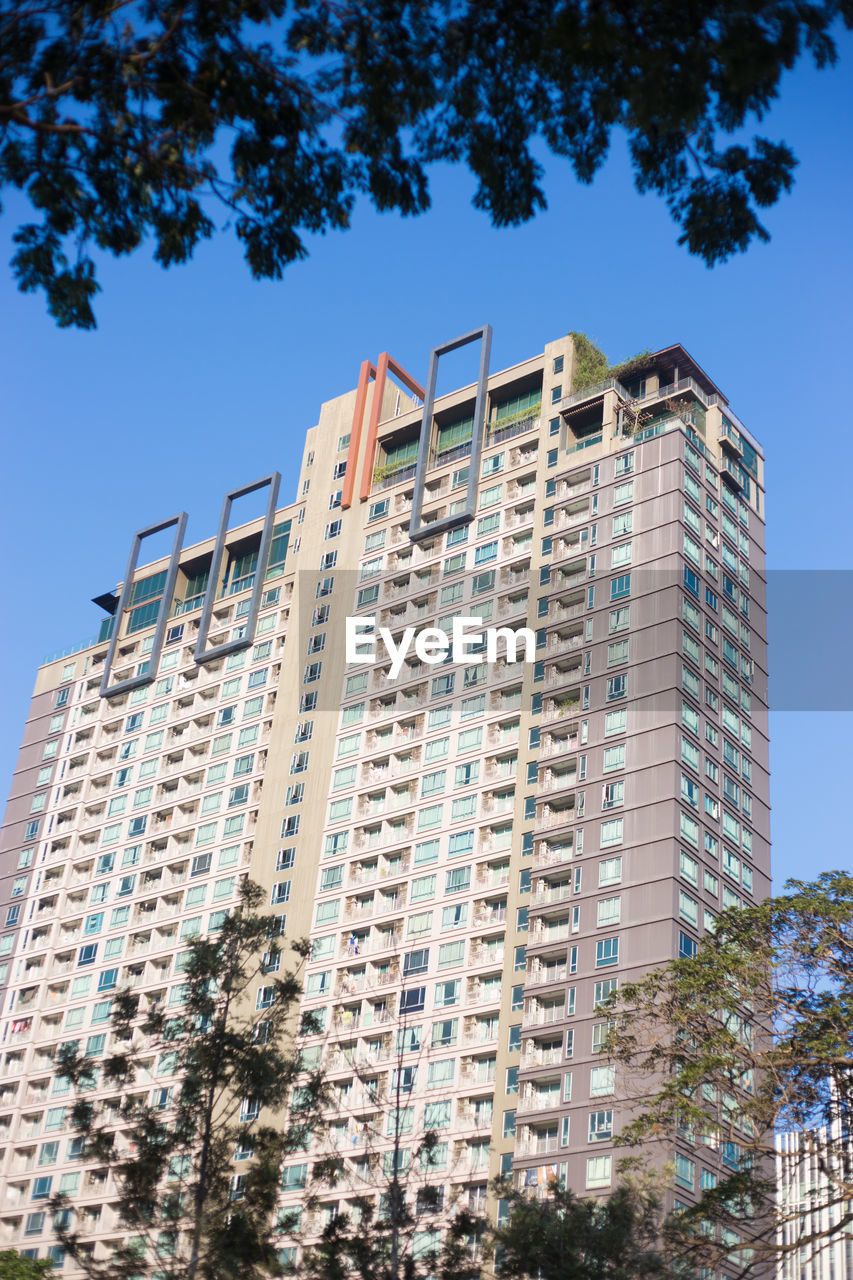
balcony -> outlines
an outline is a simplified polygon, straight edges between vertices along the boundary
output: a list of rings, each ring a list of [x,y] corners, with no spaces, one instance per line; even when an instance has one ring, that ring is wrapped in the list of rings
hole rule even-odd
[[[374,954],[391,949],[395,949],[401,944],[401,935],[397,932],[385,934],[381,934],[373,938],[359,939],[355,942],[348,940],[341,943],[338,950],[338,958],[349,957]]]
[[[499,576],[499,581],[502,587],[512,587],[529,585],[530,579],[530,567],[529,558],[513,568],[501,568]]]
[[[538,789],[542,792],[561,791],[572,788],[576,785],[577,777],[576,768],[558,770],[550,768],[540,769]]]
[[[509,863],[505,866],[480,868],[476,877],[475,886],[479,889],[489,889],[497,891],[509,884],[510,876]],[[480,852],[487,852],[484,846]]]
[[[566,901],[572,896],[572,886],[569,882],[552,887],[535,891],[531,894],[530,903],[530,908],[546,905],[554,904]]]
[[[540,758],[564,754],[571,751],[577,751],[579,744],[578,733],[562,736],[554,734],[546,734],[540,749]]]
[[[460,1128],[491,1128],[493,1120],[493,1113],[492,1108],[479,1108],[460,1103],[457,1112],[457,1123]]]
[[[526,982],[528,986],[546,985],[564,981],[568,978],[568,967],[565,963],[551,964],[544,964],[536,958],[531,964],[527,974]]]
[[[536,823],[537,829],[546,830],[567,825],[579,819],[582,815],[574,805],[557,808],[553,808],[548,805],[544,805],[538,810]]]
[[[575,689],[564,696],[546,699],[543,708],[543,722],[550,723],[575,715],[580,709],[580,694],[579,689]]]
[[[721,422],[718,432],[718,440],[723,447],[732,451],[739,459],[743,457],[743,449],[741,439],[739,434],[729,423],[725,418],[721,418]]]
[[[516,509],[511,511],[506,514],[503,527],[506,533],[517,528],[531,524],[533,521],[535,509],[532,503],[528,508],[521,510]]]
[[[551,1110],[557,1108],[561,1105],[560,1100],[559,1090],[542,1090],[527,1086],[521,1090],[519,1098],[519,1111],[538,1111]]]
[[[503,421],[498,421],[487,426],[486,448],[497,445],[524,433],[539,429],[541,421],[538,409],[513,418],[508,418]]]
[[[541,1026],[563,1021],[566,1015],[564,1002],[557,1004],[540,1005],[526,1010],[522,1019],[522,1027],[527,1028],[534,1026]]]
[[[414,477],[416,466],[415,461],[395,467],[380,466],[374,469],[371,493],[383,490],[401,483]]]
[[[740,492],[748,488],[748,480],[741,466],[725,455],[721,459],[721,473],[730,480]]]
[[[585,640],[579,628],[573,635],[567,635],[557,632],[553,632],[548,635],[545,652],[547,658],[569,654],[582,648]]]
[[[616,378],[608,378],[575,392],[569,394],[560,401],[560,413],[567,409],[603,395],[607,392],[613,390],[623,401],[631,402],[631,397],[623,385]]]
[[[536,920],[530,932],[531,945],[548,945],[568,940],[570,936],[570,925],[568,919],[554,923],[546,927],[541,920]]]
[[[473,923],[475,927],[488,929],[505,923],[507,918],[507,910],[506,905],[498,907],[494,907],[490,909],[482,909],[475,911],[473,918]]]
[[[548,618],[549,622],[563,622],[583,615],[585,611],[585,604],[582,596],[578,596],[575,600],[568,602],[558,599],[549,602]]]
[[[543,1134],[528,1139],[522,1138],[516,1141],[515,1154],[522,1157],[534,1155],[549,1154],[559,1151],[559,1134]]]
[[[477,966],[489,964],[499,965],[503,963],[504,955],[504,947],[494,948],[488,947],[475,942],[471,944],[469,955],[469,966]]]
[[[462,1044],[467,1046],[474,1045],[492,1044],[496,1042],[498,1038],[498,1032],[497,1019],[495,1019],[494,1024],[490,1023],[479,1027],[471,1027],[464,1032],[462,1038]]]
[[[546,670],[544,684],[546,689],[550,690],[578,681],[582,678],[582,665],[580,655],[574,660],[570,660],[550,666]],[[565,695],[573,699],[580,695],[576,692]]]

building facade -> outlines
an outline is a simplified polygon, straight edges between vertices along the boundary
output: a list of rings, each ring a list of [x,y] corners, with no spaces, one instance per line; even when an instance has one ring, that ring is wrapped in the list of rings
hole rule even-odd
[[[849,1229],[849,1216],[853,1208],[849,1195],[851,1166],[853,1158],[849,1133],[845,1133],[842,1120],[837,1118],[830,1127],[803,1133],[783,1132],[776,1136],[776,1176],[779,1222],[776,1243],[780,1253],[776,1280],[849,1280],[853,1275],[853,1237]]]
[[[364,364],[355,390],[326,403],[306,439],[295,502],[279,506],[277,474],[227,494],[217,538],[184,548],[184,515],[139,532],[121,586],[96,600],[107,613],[99,639],[40,668],[2,834],[0,1116],[4,1147],[0,1217],[2,1244],[44,1255],[52,1246],[47,1199],[60,1189],[73,1196],[80,1226],[98,1242],[117,1230],[108,1176],[78,1158],[54,1061],[60,1044],[74,1038],[96,1059],[107,1048],[112,991],[138,987],[143,1005],[181,999],[177,960],[188,939],[217,925],[246,875],[263,885],[288,937],[312,937],[303,1004],[321,1028],[303,1042],[307,1061],[324,1062],[338,1104],[324,1142],[344,1157],[344,1178],[324,1196],[309,1231],[387,1174],[389,1158],[410,1165],[425,1132],[435,1135],[424,1179],[476,1208],[486,1203],[488,1178],[503,1171],[534,1193],[556,1177],[582,1194],[612,1187],[620,1117],[619,1082],[598,1054],[607,1028],[599,1008],[618,984],[697,946],[719,909],[769,892],[769,844],[763,454],[712,381],[679,345],[656,353],[618,378],[576,390],[571,336],[501,373],[489,374],[489,327],[432,351],[424,387],[386,354]],[[439,357],[468,341],[480,344],[479,383],[435,398]],[[684,1200],[703,1185],[702,1156],[677,1140],[675,1193]],[[268,503],[265,517],[233,525],[232,506],[257,489]],[[287,1168],[282,1202],[298,1207],[311,1155]],[[172,555],[146,563],[146,537],[172,537]],[[359,631],[362,646],[347,654],[347,635]],[[151,1090],[166,1086],[151,1063]],[[460,627],[465,644],[443,650]]]

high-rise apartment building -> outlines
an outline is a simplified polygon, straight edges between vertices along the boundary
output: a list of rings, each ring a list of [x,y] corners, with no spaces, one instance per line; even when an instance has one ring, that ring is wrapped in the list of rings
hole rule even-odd
[[[2,835],[0,1126],[3,1136],[0,1243],[44,1256],[51,1244],[48,1198],[60,1189],[73,1196],[80,1228],[105,1241],[117,1228],[108,1178],[79,1159],[55,1052],[72,1039],[96,1059],[108,1046],[111,993],[130,984],[147,1005],[181,1000],[177,959],[189,938],[216,927],[246,874],[265,887],[289,937],[312,937],[303,1002],[323,1028],[304,1042],[308,1062],[323,1060],[338,1101],[328,1142],[344,1157],[344,1177],[324,1198],[316,1222],[381,1178],[395,1145],[406,1153],[428,1129],[437,1137],[427,1178],[481,1206],[490,1175],[509,1172],[533,1192],[557,1177],[582,1194],[610,1188],[620,1121],[619,1082],[597,1053],[607,1029],[601,1005],[621,981],[696,947],[721,908],[769,891],[763,455],[715,385],[680,345],[656,352],[616,378],[577,390],[572,337],[491,376],[488,327],[431,353],[426,389],[385,354],[363,365],[357,389],[323,405],[318,425],[308,431],[295,501],[279,508],[277,474],[227,495],[217,537],[183,548],[184,515],[139,533],[121,586],[96,600],[108,613],[100,638],[41,666]],[[470,340],[481,344],[479,383],[435,398],[439,355]],[[686,1200],[704,1184],[703,1155],[676,1140],[676,1196]],[[231,528],[231,504],[255,488],[266,491],[267,516]],[[311,1153],[288,1165],[283,1200],[297,1205]],[[173,529],[172,556],[146,564],[145,536]],[[477,635],[477,628],[519,631],[515,654],[506,634]],[[152,1062],[150,1089],[166,1088]]]

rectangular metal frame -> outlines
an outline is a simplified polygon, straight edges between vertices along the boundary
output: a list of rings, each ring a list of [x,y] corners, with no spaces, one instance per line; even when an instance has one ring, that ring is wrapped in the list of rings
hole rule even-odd
[[[134,536],[115,616],[116,621],[107,654],[100,689],[100,697],[110,697],[136,688],[149,683],[154,679],[163,645],[170,606],[174,591],[179,565],[179,559],[188,517],[186,512],[179,512],[176,516],[147,527],[137,532]],[[124,613],[128,607],[141,546],[143,539],[176,525],[176,530],[154,636],[153,646],[148,659],[148,672],[110,686],[109,681],[113,660],[121,633]]]
[[[411,541],[416,542],[470,522],[474,519],[484,430],[492,329],[490,325],[485,325],[431,350],[429,361],[427,384],[419,442],[419,449],[414,480],[414,492],[409,536]],[[429,463],[438,363],[441,356],[478,340],[481,342],[479,370],[475,403],[469,477],[464,510],[441,520],[424,525],[421,519],[425,481]]]
[[[371,495],[375,458],[382,405],[387,378],[389,371],[414,395],[424,402],[425,392],[423,387],[385,351],[380,354],[375,371],[375,382],[367,433],[361,480],[360,501],[367,501]]]
[[[341,507],[345,510],[351,507],[355,489],[356,471],[368,389],[370,381],[374,380],[374,390],[367,432],[359,495],[361,503],[367,501],[371,495],[372,482],[379,423],[384,392],[389,371],[414,395],[423,401],[425,396],[424,388],[386,351],[381,353],[375,367],[369,360],[362,363],[357,390],[342,495]]]
[[[271,541],[281,476],[277,471],[256,481],[228,492],[224,498],[203,605],[194,657],[195,664],[201,664],[245,648],[253,642]],[[208,649],[205,648],[217,595],[222,560],[225,552],[232,506],[235,500],[266,487],[270,489],[260,543],[255,578],[249,609],[244,621],[245,635],[239,639],[228,641]]]

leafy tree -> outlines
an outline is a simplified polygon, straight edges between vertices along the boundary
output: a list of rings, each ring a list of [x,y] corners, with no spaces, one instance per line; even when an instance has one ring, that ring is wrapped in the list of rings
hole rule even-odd
[[[73,1223],[73,1203],[60,1195],[52,1203],[58,1237],[72,1258],[93,1280],[122,1280],[153,1266],[162,1280],[256,1280],[279,1272],[276,1253],[276,1217],[282,1160],[289,1151],[304,1146],[323,1089],[318,1073],[305,1073],[287,1038],[300,987],[295,973],[279,976],[280,948],[276,938],[281,918],[257,914],[265,894],[248,881],[242,886],[240,904],[213,934],[193,940],[179,960],[184,983],[183,1003],[175,1014],[156,1002],[143,1012],[132,990],[120,991],[114,1003],[112,1030],[119,1047],[102,1062],[98,1098],[89,1097],[97,1079],[97,1065],[72,1046],[64,1048],[59,1065],[76,1090],[71,1119],[84,1143],[84,1160],[112,1177],[117,1194],[118,1234],[108,1255],[95,1253]],[[257,979],[264,984],[263,1008],[255,1013],[250,995]],[[151,1072],[170,1083],[151,1092]],[[296,1090],[295,1115],[288,1121],[286,1106]],[[294,943],[294,949],[304,958],[306,946]],[[237,1148],[245,1161],[234,1164]]]
[[[278,278],[289,263],[306,255],[305,235],[348,226],[355,199],[364,192],[378,209],[416,215],[429,207],[428,166],[435,161],[466,163],[478,180],[474,202],[498,226],[520,224],[546,206],[539,147],[567,160],[579,181],[590,182],[606,158],[614,128],[627,134],[637,188],[663,196],[690,252],[713,264],[767,236],[758,214],[791,187],[796,159],[784,143],[741,133],[778,97],[781,76],[808,51],[821,68],[835,60],[834,23],[853,24],[850,1],[700,0],[687,10],[676,0],[642,0],[620,5],[601,0],[463,1],[373,0],[335,4],[322,0],[0,0],[0,185],[20,189],[41,217],[16,231],[15,274],[22,290],[45,289],[50,311],[60,325],[94,326],[92,302],[98,288],[91,248],[126,255],[151,235],[161,265],[184,262],[214,230],[217,210],[230,219],[254,276]]]
[[[552,1182],[545,1198],[535,1198],[499,1185],[500,1194],[509,1200],[510,1216],[507,1224],[494,1230],[493,1243],[496,1249],[496,1274],[506,1280],[670,1280],[690,1275],[685,1264],[666,1257],[661,1241],[663,1213],[659,1197],[650,1186],[636,1179],[623,1181],[607,1199],[582,1198]]]
[[[335,1093],[334,1083],[329,1082],[330,1123],[312,1143],[314,1161],[305,1206],[309,1213],[293,1236],[302,1240],[302,1256],[294,1271],[303,1280],[438,1280],[480,1280],[481,1269],[479,1244],[487,1222],[446,1191],[439,1154],[440,1139],[446,1133],[432,1127],[425,1111],[423,1124],[414,1124],[419,1110],[414,1090],[423,1050],[411,1048],[418,1039],[405,1010],[406,979],[401,990],[402,1015],[396,1029],[396,1051],[371,1066],[358,1055],[325,1042],[325,1061],[352,1073],[344,1092]],[[317,1215],[332,1204],[333,1212],[320,1232]],[[387,1032],[389,1049],[394,1033]]]
[[[304,1249],[302,1259],[294,1273],[307,1280],[481,1280],[481,1261],[471,1247],[471,1241],[483,1235],[484,1222],[465,1210],[459,1210],[437,1235],[441,1237],[421,1244],[418,1239],[424,1225],[418,1207],[406,1199],[401,1182],[390,1181],[378,1209],[372,1199],[366,1197],[352,1210],[338,1214],[324,1229],[320,1240]]]
[[[44,1280],[45,1276],[53,1271],[53,1262],[48,1259],[33,1259],[23,1256],[13,1249],[0,1250],[0,1280]]]
[[[615,1004],[610,1050],[623,1076],[622,1090],[633,1097],[638,1112],[620,1135],[622,1145],[645,1145],[653,1138],[674,1139],[682,1160],[680,1186],[694,1181],[694,1203],[670,1217],[666,1230],[673,1247],[698,1265],[750,1273],[795,1252],[803,1256],[850,1232],[853,1210],[853,875],[829,871],[813,882],[789,881],[784,895],[720,915],[714,935],[706,936],[695,955],[672,962],[622,989]],[[774,1135],[782,1129],[799,1134],[799,1149],[787,1158],[789,1175],[809,1189],[805,1197],[810,1213],[775,1198]],[[700,1186],[699,1165],[708,1171]]]

